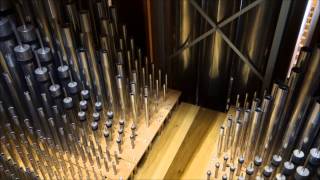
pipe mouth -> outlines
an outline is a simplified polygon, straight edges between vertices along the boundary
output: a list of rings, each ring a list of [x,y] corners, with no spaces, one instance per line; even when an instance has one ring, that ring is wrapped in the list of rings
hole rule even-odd
[[[100,49],[100,53],[107,53],[109,52],[105,49]]]
[[[256,97],[254,100],[256,103],[260,103],[261,102],[260,98]]]
[[[79,52],[87,52],[87,49],[83,47],[81,47],[76,50]]]
[[[301,51],[310,52],[314,51],[313,50],[313,48],[305,46],[304,46],[300,48]],[[317,46],[319,47],[320,46],[320,42]]]
[[[280,85],[283,84],[281,80],[279,79],[275,79],[274,82],[274,84]]]
[[[123,78],[121,75],[116,75],[116,79],[120,79]]]
[[[279,85],[279,89],[287,91],[288,90],[288,86],[282,83],[280,84]]]
[[[71,23],[67,22],[65,24],[64,22],[61,26],[61,28],[70,28],[71,27]]]
[[[87,10],[81,10],[80,9],[79,14],[86,14],[90,12]]]
[[[105,21],[110,22],[111,20],[107,17],[102,17],[101,16],[100,21]]]
[[[258,106],[255,110],[255,112],[259,112],[260,113],[264,111],[259,107]]]
[[[293,67],[291,70],[291,72],[297,73],[301,73],[302,71],[303,70],[299,67]]]
[[[266,95],[265,94],[264,99],[271,100],[272,100],[272,96],[270,95]]]

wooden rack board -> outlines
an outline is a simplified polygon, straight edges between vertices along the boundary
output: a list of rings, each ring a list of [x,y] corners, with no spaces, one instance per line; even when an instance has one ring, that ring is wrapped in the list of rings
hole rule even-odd
[[[144,155],[148,150],[156,136],[160,133],[163,127],[167,120],[169,121],[172,112],[175,108],[179,101],[179,98],[181,94],[179,91],[168,89],[165,100],[161,97],[157,106],[153,105],[150,107],[152,112],[150,115],[149,127],[147,127],[146,122],[144,118],[144,112],[138,118],[135,142],[135,146],[133,149],[132,147],[130,138],[131,130],[132,119],[128,119],[130,120],[124,123],[126,124],[124,131],[123,141],[121,147],[122,151],[119,155],[118,150],[118,146],[115,140],[118,135],[117,130],[119,129],[116,124],[113,128],[112,138],[112,142],[108,148],[111,155],[111,160],[107,161],[109,168],[108,172],[104,167],[101,160],[101,167],[100,169],[95,159],[93,159],[94,163],[92,166],[89,162],[86,163],[86,167],[84,167],[82,162],[78,163],[73,159],[66,162],[68,163],[72,163],[88,173],[89,173],[90,179],[95,179],[94,172],[95,171],[99,180],[102,174],[103,177],[104,175],[104,179],[127,179],[131,178],[137,166]],[[99,140],[101,147],[105,156],[107,147],[106,142],[104,138],[100,137]],[[117,173],[115,174],[112,168],[112,162],[115,162],[115,151],[119,156],[119,162],[116,166]]]

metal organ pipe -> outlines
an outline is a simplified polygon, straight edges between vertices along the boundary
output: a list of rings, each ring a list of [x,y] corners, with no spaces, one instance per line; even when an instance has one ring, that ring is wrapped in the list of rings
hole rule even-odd
[[[242,173],[246,172],[246,179],[280,179],[287,178],[304,179],[317,178],[316,170],[320,164],[320,140],[318,140],[320,125],[320,110],[319,97],[316,97],[316,91],[320,83],[320,50],[319,46],[312,52],[309,60],[310,51],[303,52],[299,58],[302,62],[297,64],[298,67],[292,68],[290,77],[285,84],[279,81],[273,84],[270,96],[264,93],[261,105],[257,94],[254,94],[250,109],[247,109],[241,112],[242,108],[249,107],[247,102],[240,108],[240,98],[238,94],[235,110],[231,109],[228,114],[223,126],[225,128],[220,128],[218,145],[217,150],[216,163],[222,163],[227,164],[231,156],[230,169],[236,162],[240,168],[243,163],[246,167],[246,171],[242,168],[237,170],[236,177],[243,177]],[[246,94],[244,101],[248,102],[248,94]],[[222,168],[223,173],[227,172],[227,168]],[[241,122],[240,134],[238,131],[239,127],[239,122]],[[236,115],[233,120],[231,112]],[[222,152],[225,158],[222,158]],[[238,136],[240,141],[237,142]],[[306,51],[304,47],[302,51]],[[234,125],[237,121],[237,126]]]
[[[296,139],[305,115],[311,100],[316,90],[317,86],[320,82],[320,70],[319,72],[320,66],[320,48],[318,44],[316,48],[313,52],[308,65],[305,72],[304,78],[301,85],[301,88],[298,94],[297,100],[295,104],[293,109],[292,114],[289,120],[289,125],[287,129],[282,144],[283,142],[282,147],[283,151],[289,153],[291,150],[295,140]]]
[[[119,24],[116,6],[110,6],[110,2],[64,2],[48,0],[19,1],[12,7],[8,6],[9,1],[5,0],[1,3],[0,12],[0,68],[1,72],[0,91],[0,177],[8,179],[91,179],[100,179],[110,175],[122,177],[122,167],[124,153],[141,148],[141,142],[136,140],[136,136],[153,124],[153,113],[160,112],[157,108],[162,108],[171,92],[168,88],[168,76],[164,73],[164,82],[156,74],[159,70],[149,57],[144,57],[142,50],[138,48],[125,25]],[[16,12],[19,16],[18,22],[14,16]],[[84,10],[84,4],[88,4],[88,10]],[[115,152],[111,152],[112,146],[116,147]],[[162,87],[164,96],[160,95]],[[142,117],[146,121],[139,121]],[[130,142],[127,148],[126,142]]]

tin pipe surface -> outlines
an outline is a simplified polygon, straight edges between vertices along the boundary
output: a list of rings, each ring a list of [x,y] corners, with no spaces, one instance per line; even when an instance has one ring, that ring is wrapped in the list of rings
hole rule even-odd
[[[309,115],[306,121],[307,124],[306,124],[301,137],[298,143],[298,145],[303,152],[307,153],[307,152],[311,147],[312,144],[315,139],[317,134],[318,134],[320,126],[320,98],[318,98],[313,104],[311,108],[309,109],[311,110]]]
[[[116,78],[117,82],[117,86],[118,90],[120,109],[121,116],[124,120],[125,118],[126,109],[125,98],[125,94],[123,84],[123,78],[121,76],[117,76]]]
[[[235,116],[233,120],[231,131],[230,138],[230,144],[231,146],[234,142],[235,136],[236,123],[239,121],[240,117],[241,110],[239,106],[237,109],[236,107],[236,112]]]
[[[274,103],[273,101],[272,106],[270,112],[271,113],[270,116],[268,125],[268,129],[267,131],[265,140],[263,144],[265,149],[266,154],[264,154],[263,158],[264,160],[268,159],[269,155],[270,152],[268,151],[272,150],[272,147],[274,144],[277,133],[279,129],[279,124],[281,120],[281,115],[282,117],[283,110],[285,103],[287,97],[288,91],[287,87],[285,86],[280,85],[276,93]]]
[[[299,68],[294,67],[293,69],[292,67],[291,75],[287,82],[288,88],[288,93],[285,105],[282,111],[283,113],[281,118],[281,122],[279,124],[279,128],[281,129],[286,128],[287,124],[289,124],[289,122],[288,122],[292,114],[293,108],[297,100],[299,90],[301,89],[302,77],[303,77],[302,70]],[[285,131],[279,131],[277,137],[283,137],[285,133]],[[281,139],[276,142],[278,145],[281,141]],[[276,153],[274,149],[272,153]]]
[[[78,55],[80,62],[81,72],[82,78],[82,82],[86,87],[87,88],[91,91],[93,90],[92,78],[90,72],[89,59],[88,61],[87,50],[85,49],[80,49],[79,48]]]
[[[144,104],[145,114],[145,118],[146,126],[149,127],[149,107],[148,96],[144,96]]]
[[[229,144],[231,131],[232,125],[232,117],[227,117],[226,128],[226,132],[224,136],[224,147],[223,145],[224,149],[224,153],[225,152],[229,149]]]
[[[298,95],[296,104],[294,106],[292,113],[292,115],[288,122],[289,122],[289,126],[285,134],[284,138],[282,142],[283,146],[282,149],[286,152],[290,152],[303,122],[304,122],[302,118],[305,116],[307,109],[314,94],[320,82],[320,44],[318,44],[316,48],[313,52],[310,59],[308,67],[306,69],[305,75],[301,85],[301,89]]]
[[[78,32],[80,28],[78,15],[77,8],[75,3],[69,3],[65,5],[65,6],[67,17],[69,21],[70,23],[71,21],[72,27],[74,32]]]
[[[116,105],[116,96],[114,88],[115,88],[113,82],[112,77],[114,77],[114,74],[113,74],[109,58],[107,51],[103,50],[101,51],[100,52],[101,62],[103,73],[103,77],[104,83],[106,87],[108,94],[108,99],[110,107],[109,108],[114,112],[116,112],[117,108],[116,110],[117,103]]]
[[[237,121],[236,124],[234,137],[234,141],[232,145],[231,154],[231,160],[234,161],[236,160],[236,157],[238,153],[240,141],[238,140],[240,140],[241,130],[241,122],[239,121]]]
[[[249,123],[249,119],[251,111],[248,109],[244,111],[243,119],[242,124],[242,128],[240,138],[240,154],[243,155],[244,155],[245,147],[247,140],[248,135],[249,133],[248,129]]]
[[[251,162],[253,160],[254,156],[254,154],[252,152],[254,149],[257,142],[257,137],[259,129],[260,123],[261,123],[262,111],[260,108],[258,108],[254,111],[253,118],[251,126],[250,131],[248,138],[246,151],[245,156],[247,162]]]
[[[71,32],[71,28],[68,26],[64,26],[62,29],[64,39],[64,43],[66,47],[67,55],[71,56],[68,59],[70,60],[68,61],[71,66],[73,71],[74,71],[75,78],[78,83],[80,83],[81,78],[80,75],[80,66],[76,52],[74,42],[75,44],[75,41],[73,37]]]
[[[132,113],[133,122],[136,127],[137,121],[137,112],[135,99],[135,95],[131,93],[130,96],[131,105]]]
[[[217,156],[220,157],[223,149],[223,144],[224,130],[224,126],[222,126],[220,127],[219,136],[217,148]]]
[[[93,87],[93,91],[95,95],[96,101],[102,101],[102,102],[106,101],[105,96],[105,95],[103,92],[103,88],[101,83],[100,68],[96,57],[93,39],[91,34],[88,32],[86,32],[85,35],[85,46],[88,51],[88,56],[90,60],[90,66],[91,64],[89,71],[91,75]],[[85,30],[89,31],[88,29]]]
[[[3,75],[5,82],[8,88],[9,88],[10,94],[12,98],[14,106],[16,107],[19,114],[22,118],[26,118],[27,116],[27,110],[21,101],[17,92],[16,90],[15,92],[15,88],[11,78],[8,73],[4,73],[1,75]],[[7,98],[6,96],[5,98]]]
[[[306,64],[311,56],[312,52],[312,48],[305,47],[301,47],[297,61],[296,66],[297,67],[302,69],[303,71],[304,72],[306,68]]]

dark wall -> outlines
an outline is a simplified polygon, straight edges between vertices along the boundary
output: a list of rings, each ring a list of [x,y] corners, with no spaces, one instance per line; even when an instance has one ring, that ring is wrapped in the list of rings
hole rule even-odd
[[[154,36],[159,36],[162,30],[163,36],[168,38],[163,47],[161,44],[163,40],[154,41],[155,54],[166,55],[168,57],[160,58],[154,58],[160,61],[166,69],[172,69],[169,73],[169,78],[171,78],[171,87],[182,91],[182,100],[215,109],[224,109],[228,90],[230,74],[231,69],[234,69],[232,74],[235,79],[233,86],[236,94],[240,93],[243,98],[248,91],[253,96],[254,91],[259,91],[260,82],[247,65],[243,63],[225,41],[223,37],[218,33],[213,33],[205,39],[199,42],[192,47],[186,49],[176,56],[169,56],[173,53],[168,52],[167,47],[174,52],[192,42],[198,37],[208,31],[212,28],[187,0],[177,0],[173,1],[153,0],[152,2],[155,10],[153,10],[154,29]],[[281,1],[274,0],[265,1],[225,26],[221,30],[227,38],[246,56],[253,61],[254,65],[261,71],[264,71],[279,12]],[[204,0],[196,0],[197,3],[213,21],[220,22],[230,17],[241,9],[249,5],[254,0],[246,0],[239,4],[233,0],[218,0],[214,1]],[[169,19],[173,22],[167,26],[164,22]],[[164,8],[168,4],[172,5],[172,9]],[[164,31],[171,26],[171,31]]]
[[[154,58],[164,62],[168,60],[168,58],[163,57],[171,54],[172,48],[168,48],[168,41],[164,46],[158,45],[165,43],[164,40],[169,37],[175,39],[179,37],[171,34],[169,29],[172,29],[177,26],[181,25],[181,22],[176,24],[174,23],[178,18],[182,18],[183,13],[177,10],[181,4],[178,4],[179,1],[173,1],[170,3],[163,3],[173,5],[173,7],[159,6],[158,2],[171,2],[169,1],[151,1],[154,6],[153,13],[158,15],[160,14],[154,12],[164,12],[159,16],[152,16],[153,34],[155,51],[154,53],[161,55]],[[302,21],[307,1],[293,0],[291,6],[288,19],[282,40],[278,57],[273,76],[273,80],[284,80],[287,73],[297,37],[299,32],[299,28]],[[147,52],[147,19],[145,9],[146,0],[117,0],[113,3],[118,7],[119,21],[127,25],[129,36],[134,37],[136,44],[142,48],[145,53]],[[177,88],[177,86],[186,86],[190,87],[191,86],[181,79],[170,83],[172,87]],[[193,102],[196,102],[194,85],[193,87],[193,91],[186,96],[185,100]],[[210,98],[201,97],[200,99],[206,100],[203,102],[200,100],[200,104],[211,107],[206,101],[213,102],[212,97]],[[163,68],[170,72],[170,69],[174,71],[178,71],[178,69],[168,67],[168,62],[164,65],[160,63],[159,64],[164,66]],[[188,75],[181,73],[182,77],[187,79],[190,83],[190,79]],[[167,12],[175,12],[180,15],[180,17],[176,17]],[[201,89],[208,91],[209,89],[211,93],[215,92],[210,90],[210,88],[205,87]],[[164,24],[159,23],[159,18],[164,20]],[[204,57],[192,57],[199,60]],[[221,89],[221,87],[214,86],[214,89]],[[219,105],[224,100],[216,101]],[[244,16],[238,20],[245,21]],[[240,46],[235,39],[234,43],[238,46]],[[201,96],[208,92],[200,92]],[[193,52],[196,47],[189,49]],[[192,75],[196,78],[195,74],[188,72]],[[238,58],[237,63],[242,63]],[[236,72],[233,76],[238,77]],[[207,81],[206,81],[201,84],[207,84]],[[205,3],[210,1],[200,1]],[[262,23],[266,23],[264,18]],[[190,29],[196,28],[192,23],[193,28]],[[213,98],[216,100],[219,96]],[[274,25],[277,23],[274,20]],[[249,57],[251,55],[246,53]],[[240,93],[238,91],[234,94]],[[173,45],[170,42],[169,45]],[[183,88],[179,89],[183,91]],[[201,49],[206,49],[202,47]],[[249,42],[243,41],[247,43]]]
[[[117,1],[113,1],[114,5],[118,8],[119,22],[127,25],[127,29],[128,35],[129,37],[133,37],[135,41],[137,47],[141,47],[145,55],[147,51],[146,52],[147,46],[146,48],[147,41],[146,24],[146,20],[147,20],[145,16],[144,7],[145,0],[115,0]]]

